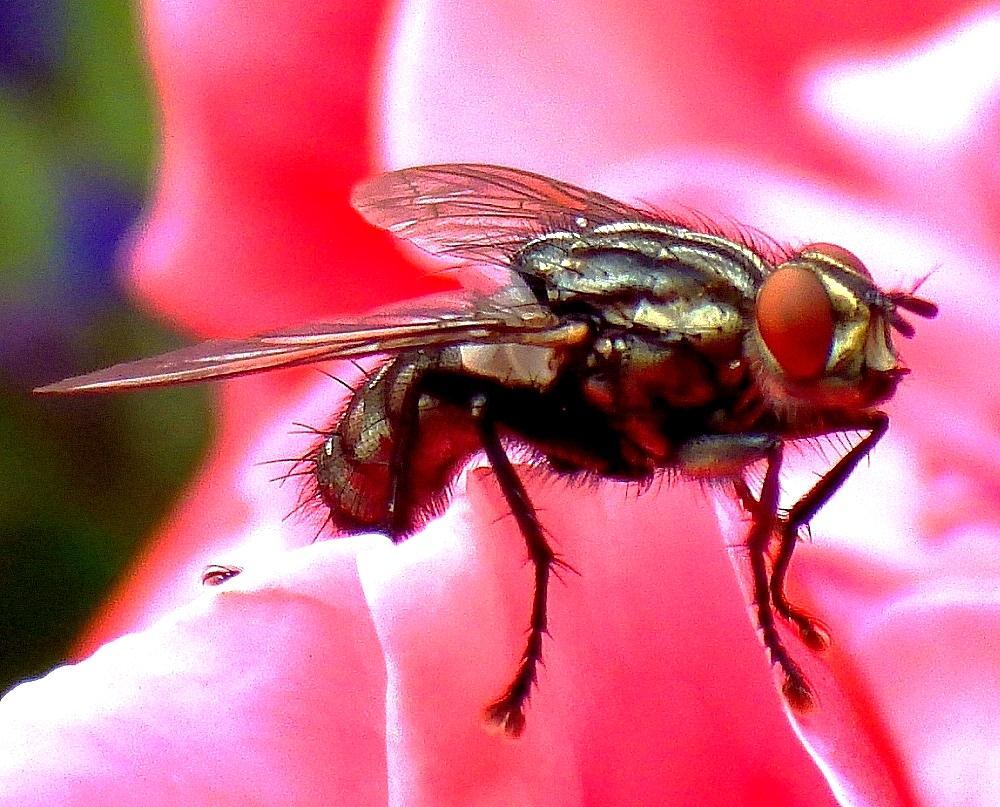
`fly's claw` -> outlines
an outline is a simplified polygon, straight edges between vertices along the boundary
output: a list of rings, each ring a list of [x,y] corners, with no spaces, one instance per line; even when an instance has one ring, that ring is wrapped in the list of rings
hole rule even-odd
[[[522,733],[525,726],[525,715],[523,705],[518,703],[511,695],[507,694],[487,707],[484,712],[484,717],[488,724],[511,738],[518,738]]]
[[[796,668],[792,670],[784,670],[785,678],[781,688],[785,700],[793,710],[801,714],[810,711],[816,705],[816,698],[812,689],[802,674]]]
[[[802,642],[811,650],[815,652],[825,651],[830,645],[830,633],[826,626],[820,621],[802,613],[796,611],[786,617],[792,621]]]
[[[826,650],[830,644],[830,632],[824,623],[800,609],[790,604],[784,595],[783,591],[773,592],[773,600],[776,612],[786,621],[792,623],[801,641],[812,651],[819,652]]]
[[[488,724],[495,727],[512,738],[520,737],[525,725],[525,707],[529,700],[532,687],[537,683],[537,665],[542,662],[540,648],[541,636],[535,633],[522,658],[517,672],[512,682],[502,695],[484,709],[484,716]]]

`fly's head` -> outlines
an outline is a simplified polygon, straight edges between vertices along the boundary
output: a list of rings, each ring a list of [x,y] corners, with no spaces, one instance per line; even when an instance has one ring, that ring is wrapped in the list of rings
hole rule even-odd
[[[936,305],[905,292],[885,292],[876,285],[862,262],[849,251],[829,243],[810,244],[773,270],[763,281],[757,293],[753,326],[748,336],[747,349],[754,363],[758,382],[770,401],[785,408],[864,409],[890,398],[906,372],[893,343],[893,331],[909,339],[914,333],[913,326],[901,315],[902,310],[928,319],[937,315]]]

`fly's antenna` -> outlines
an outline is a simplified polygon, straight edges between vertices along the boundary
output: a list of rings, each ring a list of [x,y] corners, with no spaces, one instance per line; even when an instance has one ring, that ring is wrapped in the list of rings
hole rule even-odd
[[[897,307],[923,318],[930,319],[936,317],[939,309],[934,303],[907,292],[890,292],[886,296],[890,304],[886,311],[889,324],[904,337],[911,338],[915,332],[912,324],[898,313]]]

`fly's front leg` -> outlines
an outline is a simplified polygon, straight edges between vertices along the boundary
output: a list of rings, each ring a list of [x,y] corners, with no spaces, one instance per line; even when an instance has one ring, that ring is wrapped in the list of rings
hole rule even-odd
[[[501,696],[487,707],[486,714],[488,720],[513,736],[518,736],[524,728],[524,708],[537,677],[537,666],[542,658],[542,639],[547,630],[547,594],[552,566],[560,562],[546,539],[535,509],[504,449],[494,423],[489,414],[487,401],[481,397],[472,402],[473,415],[478,423],[483,447],[501,490],[525,540],[535,572],[534,591],[528,636],[518,669],[513,679]]]
[[[787,700],[797,708],[806,708],[812,701],[812,693],[801,670],[792,659],[777,630],[775,618],[776,605],[772,601],[772,571],[769,567],[772,538],[778,529],[779,479],[782,460],[782,441],[776,435],[764,433],[701,436],[678,448],[678,463],[685,474],[710,478],[729,477],[733,479],[733,487],[744,508],[753,518],[746,541],[752,576],[752,597],[762,638],[773,663],[778,665],[784,679],[783,691]],[[759,499],[754,497],[741,472],[749,465],[760,460],[767,460],[767,468]]]
[[[779,529],[778,503],[782,455],[782,441],[777,435],[762,433],[711,435],[699,437],[679,447],[677,455],[678,463],[685,474],[710,478],[729,477],[733,479],[733,487],[743,506],[752,519],[745,543],[750,556],[750,568],[753,585],[752,597],[762,638],[773,663],[778,665],[784,680],[782,690],[793,707],[804,709],[812,702],[812,693],[800,668],[793,660],[779,634],[775,620],[775,612],[781,613],[773,599],[773,569],[770,565],[771,540]],[[768,462],[759,499],[754,496],[742,475],[743,469],[760,459]]]
[[[862,421],[842,426],[844,430],[851,429],[868,430],[868,435],[855,446],[818,480],[816,484],[800,499],[796,502],[781,521],[779,533],[779,544],[773,567],[770,584],[772,600],[776,611],[782,616],[795,624],[804,642],[813,649],[824,649],[829,643],[829,634],[823,626],[807,614],[790,603],[785,592],[785,580],[800,529],[812,519],[883,436],[888,428],[888,417],[883,413],[875,413]]]
[[[773,573],[769,574],[768,565],[771,540],[778,523],[777,513],[780,493],[779,479],[782,460],[782,443],[775,440],[766,455],[767,467],[759,499],[754,498],[745,480],[739,477],[733,485],[744,506],[753,517],[747,540],[753,585],[753,600],[763,641],[774,664],[778,665],[784,679],[782,689],[784,696],[794,708],[802,710],[809,708],[814,698],[803,672],[792,659],[777,630],[774,616],[776,608],[772,609]]]

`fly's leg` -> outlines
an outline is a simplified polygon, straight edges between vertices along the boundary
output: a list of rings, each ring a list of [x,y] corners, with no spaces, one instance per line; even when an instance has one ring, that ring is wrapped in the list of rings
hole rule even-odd
[[[806,494],[793,505],[780,525],[779,547],[775,559],[770,582],[771,596],[776,611],[782,616],[795,624],[804,642],[813,649],[824,649],[829,643],[829,633],[820,623],[789,602],[785,590],[785,579],[800,529],[812,519],[884,435],[888,427],[888,417],[882,413],[875,413],[862,422],[845,426],[869,431],[868,435],[855,446],[826,473],[817,482]]]
[[[764,433],[703,436],[690,441],[678,448],[678,462],[684,472],[694,476],[732,475],[734,482],[734,489],[744,508],[753,518],[746,541],[752,574],[752,596],[763,641],[773,663],[778,665],[784,678],[783,691],[787,700],[797,708],[807,708],[812,701],[812,693],[801,670],[791,658],[778,633],[775,622],[775,611],[782,613],[773,599],[773,582],[774,568],[769,568],[771,543],[780,521],[777,513],[780,493],[779,478],[782,459],[782,443],[775,435]],[[767,468],[759,499],[755,497],[739,471],[752,463],[762,459],[767,460]]]
[[[547,630],[547,593],[552,566],[560,562],[547,542],[535,509],[505,451],[490,415],[484,398],[473,400],[473,414],[478,423],[484,451],[493,470],[500,488],[523,536],[535,571],[534,591],[528,636],[516,674],[502,695],[486,708],[486,718],[514,737],[520,735],[524,727],[524,708],[537,678],[537,665],[542,659],[542,639]]]
[[[785,619],[793,623],[802,641],[813,651],[822,651],[829,646],[829,632],[821,622],[803,610],[790,603],[785,592],[785,580],[794,549],[798,539],[798,528],[791,528],[788,519],[782,519],[779,529],[779,542],[772,569],[770,580],[771,598],[776,612]]]
[[[392,427],[395,437],[389,462],[389,475],[390,489],[388,503],[388,535],[394,543],[402,542],[410,530],[408,489],[405,483],[405,476],[419,429],[419,403],[421,395],[418,383],[411,383]]]
[[[763,641],[769,652],[772,663],[778,665],[784,679],[781,691],[794,709],[807,710],[813,702],[813,694],[802,671],[792,659],[777,630],[772,602],[772,589],[768,566],[770,542],[777,524],[777,511],[779,500],[779,477],[782,460],[782,443],[776,442],[767,454],[767,468],[759,499],[754,498],[744,480],[739,479],[736,484],[737,493],[753,518],[747,541],[753,584],[753,600]]]

